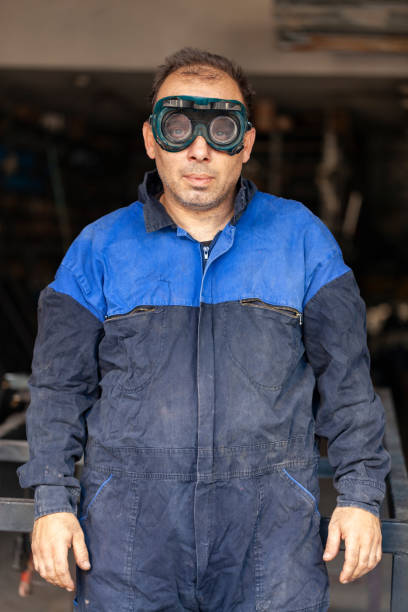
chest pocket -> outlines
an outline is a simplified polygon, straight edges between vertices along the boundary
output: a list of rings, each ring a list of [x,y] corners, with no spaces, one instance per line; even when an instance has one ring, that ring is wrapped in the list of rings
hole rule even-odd
[[[254,384],[274,390],[280,389],[284,383],[294,365],[299,359],[303,351],[301,337],[302,314],[298,311],[288,307],[271,305],[256,298],[246,298],[238,302],[226,303],[224,307],[224,323],[225,341],[232,359],[235,364]]]
[[[134,391],[141,390],[153,377],[159,368],[164,339],[164,320],[165,306],[138,306],[127,314],[110,316],[105,322],[105,333],[110,340],[110,345],[115,344],[115,366],[119,371],[118,386],[127,391]]]

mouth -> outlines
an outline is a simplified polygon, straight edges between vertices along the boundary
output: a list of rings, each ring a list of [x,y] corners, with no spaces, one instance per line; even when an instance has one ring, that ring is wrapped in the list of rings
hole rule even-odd
[[[197,186],[205,186],[209,184],[214,178],[215,177],[205,174],[198,174],[193,173],[189,174],[186,174],[182,177],[185,179],[191,184]]]

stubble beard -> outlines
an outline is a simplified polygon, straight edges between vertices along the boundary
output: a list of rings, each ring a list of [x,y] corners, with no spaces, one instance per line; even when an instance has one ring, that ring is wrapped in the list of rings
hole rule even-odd
[[[187,200],[178,195],[174,193],[173,195],[180,205],[189,210],[193,210],[197,211],[199,210],[206,211],[214,209],[220,206],[225,199],[224,193],[217,198],[207,201],[194,200],[192,199]],[[199,188],[194,191],[205,191],[201,188]]]
[[[214,209],[220,206],[224,200],[228,197],[228,193],[223,193],[218,196],[208,201],[202,201],[199,194],[204,194],[206,190],[206,187],[197,186],[191,189],[197,193],[197,199],[190,197],[188,199],[177,193],[168,182],[162,180],[163,184],[166,186],[174,200],[186,209],[194,211],[206,211]]]

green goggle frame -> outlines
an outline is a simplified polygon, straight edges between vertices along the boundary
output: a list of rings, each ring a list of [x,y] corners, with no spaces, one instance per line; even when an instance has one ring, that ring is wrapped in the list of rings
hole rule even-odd
[[[239,101],[214,98],[205,98],[190,96],[168,96],[157,101],[149,118],[155,140],[164,150],[171,152],[178,152],[190,146],[197,136],[202,136],[212,148],[233,155],[239,153],[243,148],[243,141],[245,133],[253,126],[248,120],[245,106]]]

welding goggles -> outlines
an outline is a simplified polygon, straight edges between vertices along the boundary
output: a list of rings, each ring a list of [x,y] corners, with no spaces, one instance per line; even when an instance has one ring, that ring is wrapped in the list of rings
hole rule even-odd
[[[202,136],[212,148],[233,155],[239,153],[243,148],[243,141],[246,130],[251,129],[252,125],[247,119],[246,108],[241,102],[234,100],[228,100],[213,98],[204,98],[189,96],[168,96],[157,101],[149,118],[155,140],[164,150],[171,152],[178,152],[190,146],[197,136]]]

